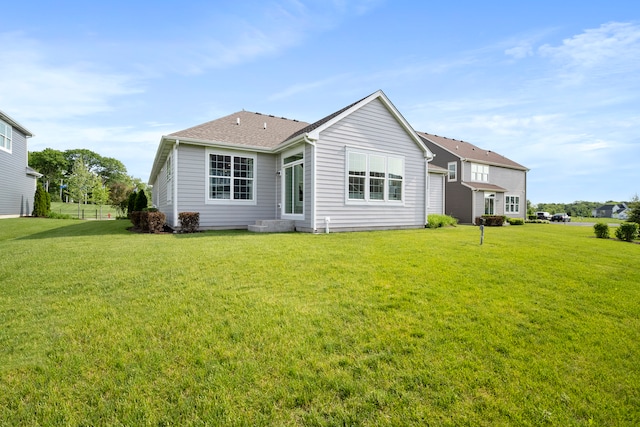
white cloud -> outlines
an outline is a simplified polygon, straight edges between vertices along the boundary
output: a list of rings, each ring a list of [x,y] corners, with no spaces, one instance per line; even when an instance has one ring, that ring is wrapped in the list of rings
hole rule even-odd
[[[2,98],[3,107],[24,122],[35,120],[52,120],[65,119],[108,111],[113,108],[110,102],[117,97],[137,93],[142,90],[135,86],[133,79],[125,75],[100,71],[98,66],[86,63],[79,63],[59,65],[55,63],[55,58],[46,55],[46,47],[19,34],[14,33],[0,34],[0,43],[3,47],[3,54],[8,60],[0,61],[0,91]]]
[[[609,85],[618,83],[611,80],[611,76],[625,74],[629,76],[640,71],[640,26],[631,23],[611,22],[594,29],[587,29],[582,33],[563,40],[561,45],[555,46],[545,44],[539,48],[538,52],[542,57],[551,59],[562,67],[562,73],[558,76],[563,83],[581,84],[588,80],[605,79]]]

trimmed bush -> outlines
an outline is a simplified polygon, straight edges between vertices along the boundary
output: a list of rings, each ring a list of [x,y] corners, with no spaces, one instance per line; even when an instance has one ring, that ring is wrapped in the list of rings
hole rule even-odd
[[[199,228],[199,212],[182,212],[178,214],[178,218],[180,222],[181,226],[181,231],[185,233],[192,233],[196,232]]]
[[[484,215],[476,218],[476,225],[495,226],[502,226],[507,218],[505,216],[493,215]]]
[[[129,213],[130,218],[134,228],[137,229],[142,229],[141,219],[142,215],[142,211],[133,211]]]
[[[508,223],[511,225],[524,225],[525,222],[524,219],[520,218],[507,218]]]
[[[608,224],[600,222],[598,222],[593,226],[596,237],[605,239],[609,238],[609,228]]]
[[[142,213],[143,231],[151,233],[159,233],[163,231],[166,220],[166,216],[164,213],[157,211],[147,211]]]
[[[616,238],[629,242],[633,241],[637,237],[638,233],[638,224],[633,222],[630,222],[621,224],[616,228],[615,232]]]

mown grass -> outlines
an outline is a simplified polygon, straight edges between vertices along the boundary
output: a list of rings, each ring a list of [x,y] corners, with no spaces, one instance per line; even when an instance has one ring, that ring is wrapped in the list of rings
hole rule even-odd
[[[564,425],[636,425],[640,423],[640,273],[637,268],[640,245],[593,238],[593,227],[487,227],[480,247],[478,227],[320,235],[213,232],[190,235],[139,235],[126,232],[127,221],[84,222],[37,219],[0,220],[0,425]]]
[[[103,220],[116,218],[117,213],[116,209],[109,205],[104,205],[101,207],[97,205],[91,204],[66,203],[60,202],[51,202],[51,212],[62,215],[68,215],[72,218],[89,219],[103,219]]]

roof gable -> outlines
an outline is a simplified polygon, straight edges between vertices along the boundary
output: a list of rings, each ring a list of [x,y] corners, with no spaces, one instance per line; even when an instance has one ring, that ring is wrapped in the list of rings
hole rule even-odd
[[[485,150],[465,141],[447,138],[418,131],[418,135],[426,141],[430,142],[438,146],[457,157],[463,160],[476,161],[482,163],[492,164],[519,170],[529,170],[526,167],[497,153],[490,150]]]
[[[428,148],[416,132],[400,113],[386,96],[382,90],[378,90],[372,94],[345,107],[315,122],[291,135],[283,145],[300,138],[302,136],[306,136],[311,139],[318,140],[321,132],[364,106],[377,99],[384,105],[424,153],[426,158],[434,157]]]
[[[2,120],[10,125],[14,128],[17,129],[27,137],[33,137],[33,134],[27,129],[2,111],[0,111],[0,120]]]

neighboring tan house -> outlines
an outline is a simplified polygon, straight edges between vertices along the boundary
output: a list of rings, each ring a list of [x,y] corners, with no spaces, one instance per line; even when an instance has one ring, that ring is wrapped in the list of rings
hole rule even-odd
[[[414,228],[423,228],[432,203],[443,203],[431,200],[427,191],[430,179],[428,163],[433,155],[422,140],[382,91],[378,91],[312,124],[251,112],[243,111],[162,137],[152,167],[149,182],[153,187],[152,203],[166,214],[168,226],[179,229],[179,212],[200,212],[200,229],[249,229],[255,231],[293,230],[311,232]],[[437,175],[435,171],[432,186],[437,186]]]
[[[28,166],[28,157],[27,138],[32,137],[32,133],[0,110],[0,218],[7,217],[28,216],[32,214],[37,178],[43,176]]]
[[[615,218],[625,220],[627,219],[630,212],[630,210],[625,202],[619,203],[612,203],[603,205],[595,209],[592,215],[597,218]]]
[[[475,223],[475,219],[485,214],[494,215],[503,215],[509,217],[526,219],[526,180],[527,168],[507,158],[489,150],[485,150],[467,142],[424,133],[417,132],[434,156],[432,164],[447,169],[446,184],[445,213],[458,219],[460,223]]]

